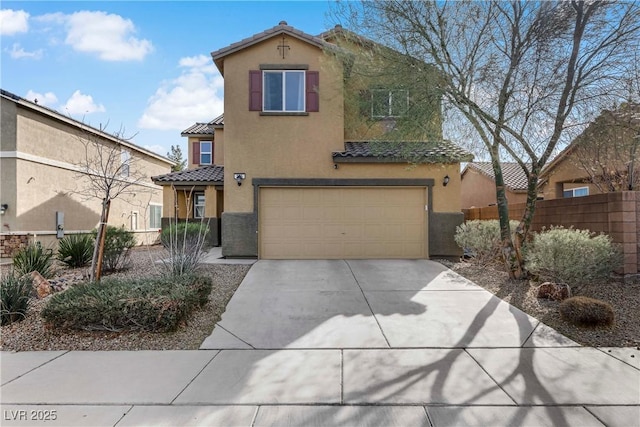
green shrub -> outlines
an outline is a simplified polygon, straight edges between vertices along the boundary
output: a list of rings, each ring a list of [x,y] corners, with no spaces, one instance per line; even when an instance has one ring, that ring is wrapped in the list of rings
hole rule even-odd
[[[42,312],[44,319],[56,327],[89,330],[109,330],[114,331],[125,330],[174,331],[188,316],[194,309],[205,304],[212,289],[212,281],[209,277],[183,276],[176,278],[152,278],[129,280],[106,278],[100,282],[77,285],[53,296]]]
[[[525,265],[527,270],[541,279],[567,284],[571,286],[586,283],[591,283],[608,278],[612,271],[618,267],[621,260],[620,254],[608,235],[597,235],[587,230],[566,229],[561,227],[553,227],[535,234],[525,253]]]
[[[9,324],[16,321],[22,320],[26,315],[31,296],[33,289],[32,283],[29,277],[19,277],[15,275],[7,275],[0,280],[0,325]]]
[[[92,260],[94,245],[94,239],[89,235],[70,235],[60,240],[59,245],[57,258],[62,262],[71,268],[84,267]]]
[[[134,233],[124,228],[124,226],[119,227],[107,226],[104,248],[103,267],[102,271],[114,271],[121,270],[128,267],[129,259],[129,250],[135,246],[136,242]],[[94,230],[93,234],[94,240],[97,235],[97,230]]]
[[[188,275],[196,273],[206,242],[206,238],[209,232],[208,224],[201,222],[180,222],[162,230],[160,238],[162,245],[169,250],[169,255],[168,259],[164,261],[165,270],[172,276]]]
[[[562,302],[559,307],[560,314],[563,319],[573,324],[581,326],[610,326],[614,323],[615,317],[614,312],[610,304],[600,300],[582,296],[577,296],[567,299]]]
[[[500,234],[500,226],[498,220],[472,220],[464,223],[456,228],[456,233],[454,237],[456,244],[470,253],[472,262],[484,265],[492,262],[501,257],[501,250],[502,244]],[[510,227],[513,234],[519,223],[518,221],[510,221]]]
[[[45,249],[40,242],[35,242],[20,250],[13,256],[13,265],[16,272],[20,276],[36,271],[46,278],[50,278],[52,274],[53,251],[47,248]]]
[[[205,241],[209,231],[207,224],[203,222],[180,222],[176,224],[172,224],[167,228],[163,229],[160,236],[160,241],[165,248],[175,248],[180,250],[186,248],[191,248]]]

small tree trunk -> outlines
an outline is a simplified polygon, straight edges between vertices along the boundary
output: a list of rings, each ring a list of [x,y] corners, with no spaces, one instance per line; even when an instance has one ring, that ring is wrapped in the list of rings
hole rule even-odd
[[[95,281],[100,281],[102,272],[104,255],[104,248],[105,244],[107,223],[109,215],[110,205],[111,201],[107,200],[104,207],[104,220],[101,225],[102,232],[101,233],[98,246],[98,253],[96,267],[96,272]]]
[[[510,229],[508,203],[505,192],[504,180],[501,167],[497,158],[493,163],[493,165],[496,187],[496,195],[500,226],[500,230],[502,243],[502,254],[506,269],[511,279],[519,279],[523,276],[522,261],[519,253],[513,243]]]
[[[537,200],[537,195],[538,173],[532,171],[528,180],[527,194],[527,198],[523,215],[515,231],[515,238],[514,245],[520,261],[521,270],[525,273],[524,260],[522,257],[522,247],[527,238],[532,222],[535,211]]]

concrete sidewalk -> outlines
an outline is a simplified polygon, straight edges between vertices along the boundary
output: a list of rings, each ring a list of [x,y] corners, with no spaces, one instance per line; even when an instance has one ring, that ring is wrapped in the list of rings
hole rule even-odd
[[[438,264],[427,261],[257,261],[239,288],[214,332],[199,351],[77,352],[30,352],[1,354],[2,425],[208,426],[513,426],[520,425],[543,426],[640,426],[640,352],[636,349],[584,348]]]

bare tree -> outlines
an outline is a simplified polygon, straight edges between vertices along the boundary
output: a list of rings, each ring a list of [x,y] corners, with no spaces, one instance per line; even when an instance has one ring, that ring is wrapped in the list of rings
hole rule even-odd
[[[125,143],[130,139],[124,137],[124,128],[107,137],[103,128],[99,129],[102,136],[87,128],[77,137],[84,149],[83,160],[75,165],[79,168],[79,179],[83,184],[78,193],[87,198],[94,198],[101,201],[101,213],[92,260],[90,276],[91,280],[99,281],[101,276],[104,253],[105,238],[111,202],[126,195],[134,197],[138,193],[148,191],[141,184],[148,181],[149,177],[141,173],[138,167],[138,158],[131,155],[130,147]]]
[[[415,1],[387,0],[344,4],[351,23],[372,38],[406,54],[401,64],[415,76],[425,73],[425,63],[431,63],[441,74],[440,89],[447,109],[455,109],[463,120],[473,128],[490,156],[494,171],[504,260],[511,277],[518,278],[525,275],[520,247],[528,232],[535,210],[539,174],[565,137],[567,129],[588,121],[605,101],[609,104],[622,93],[624,69],[634,57],[628,53],[637,49],[640,32],[640,11],[636,2],[564,1],[534,2]],[[528,195],[524,214],[516,230],[515,241],[511,238],[508,209],[501,163],[503,156],[518,162],[528,178]]]

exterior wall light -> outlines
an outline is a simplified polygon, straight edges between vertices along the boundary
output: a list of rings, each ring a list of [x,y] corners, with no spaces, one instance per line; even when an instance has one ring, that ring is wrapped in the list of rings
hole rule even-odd
[[[450,180],[450,179],[449,175],[446,175],[443,179],[443,186],[447,186]]]
[[[0,215],[4,215],[6,211],[8,208],[8,204],[5,203],[0,205]]]
[[[246,177],[246,174],[244,173],[234,173],[234,179],[237,183],[239,187],[240,185],[241,187],[242,183]]]

